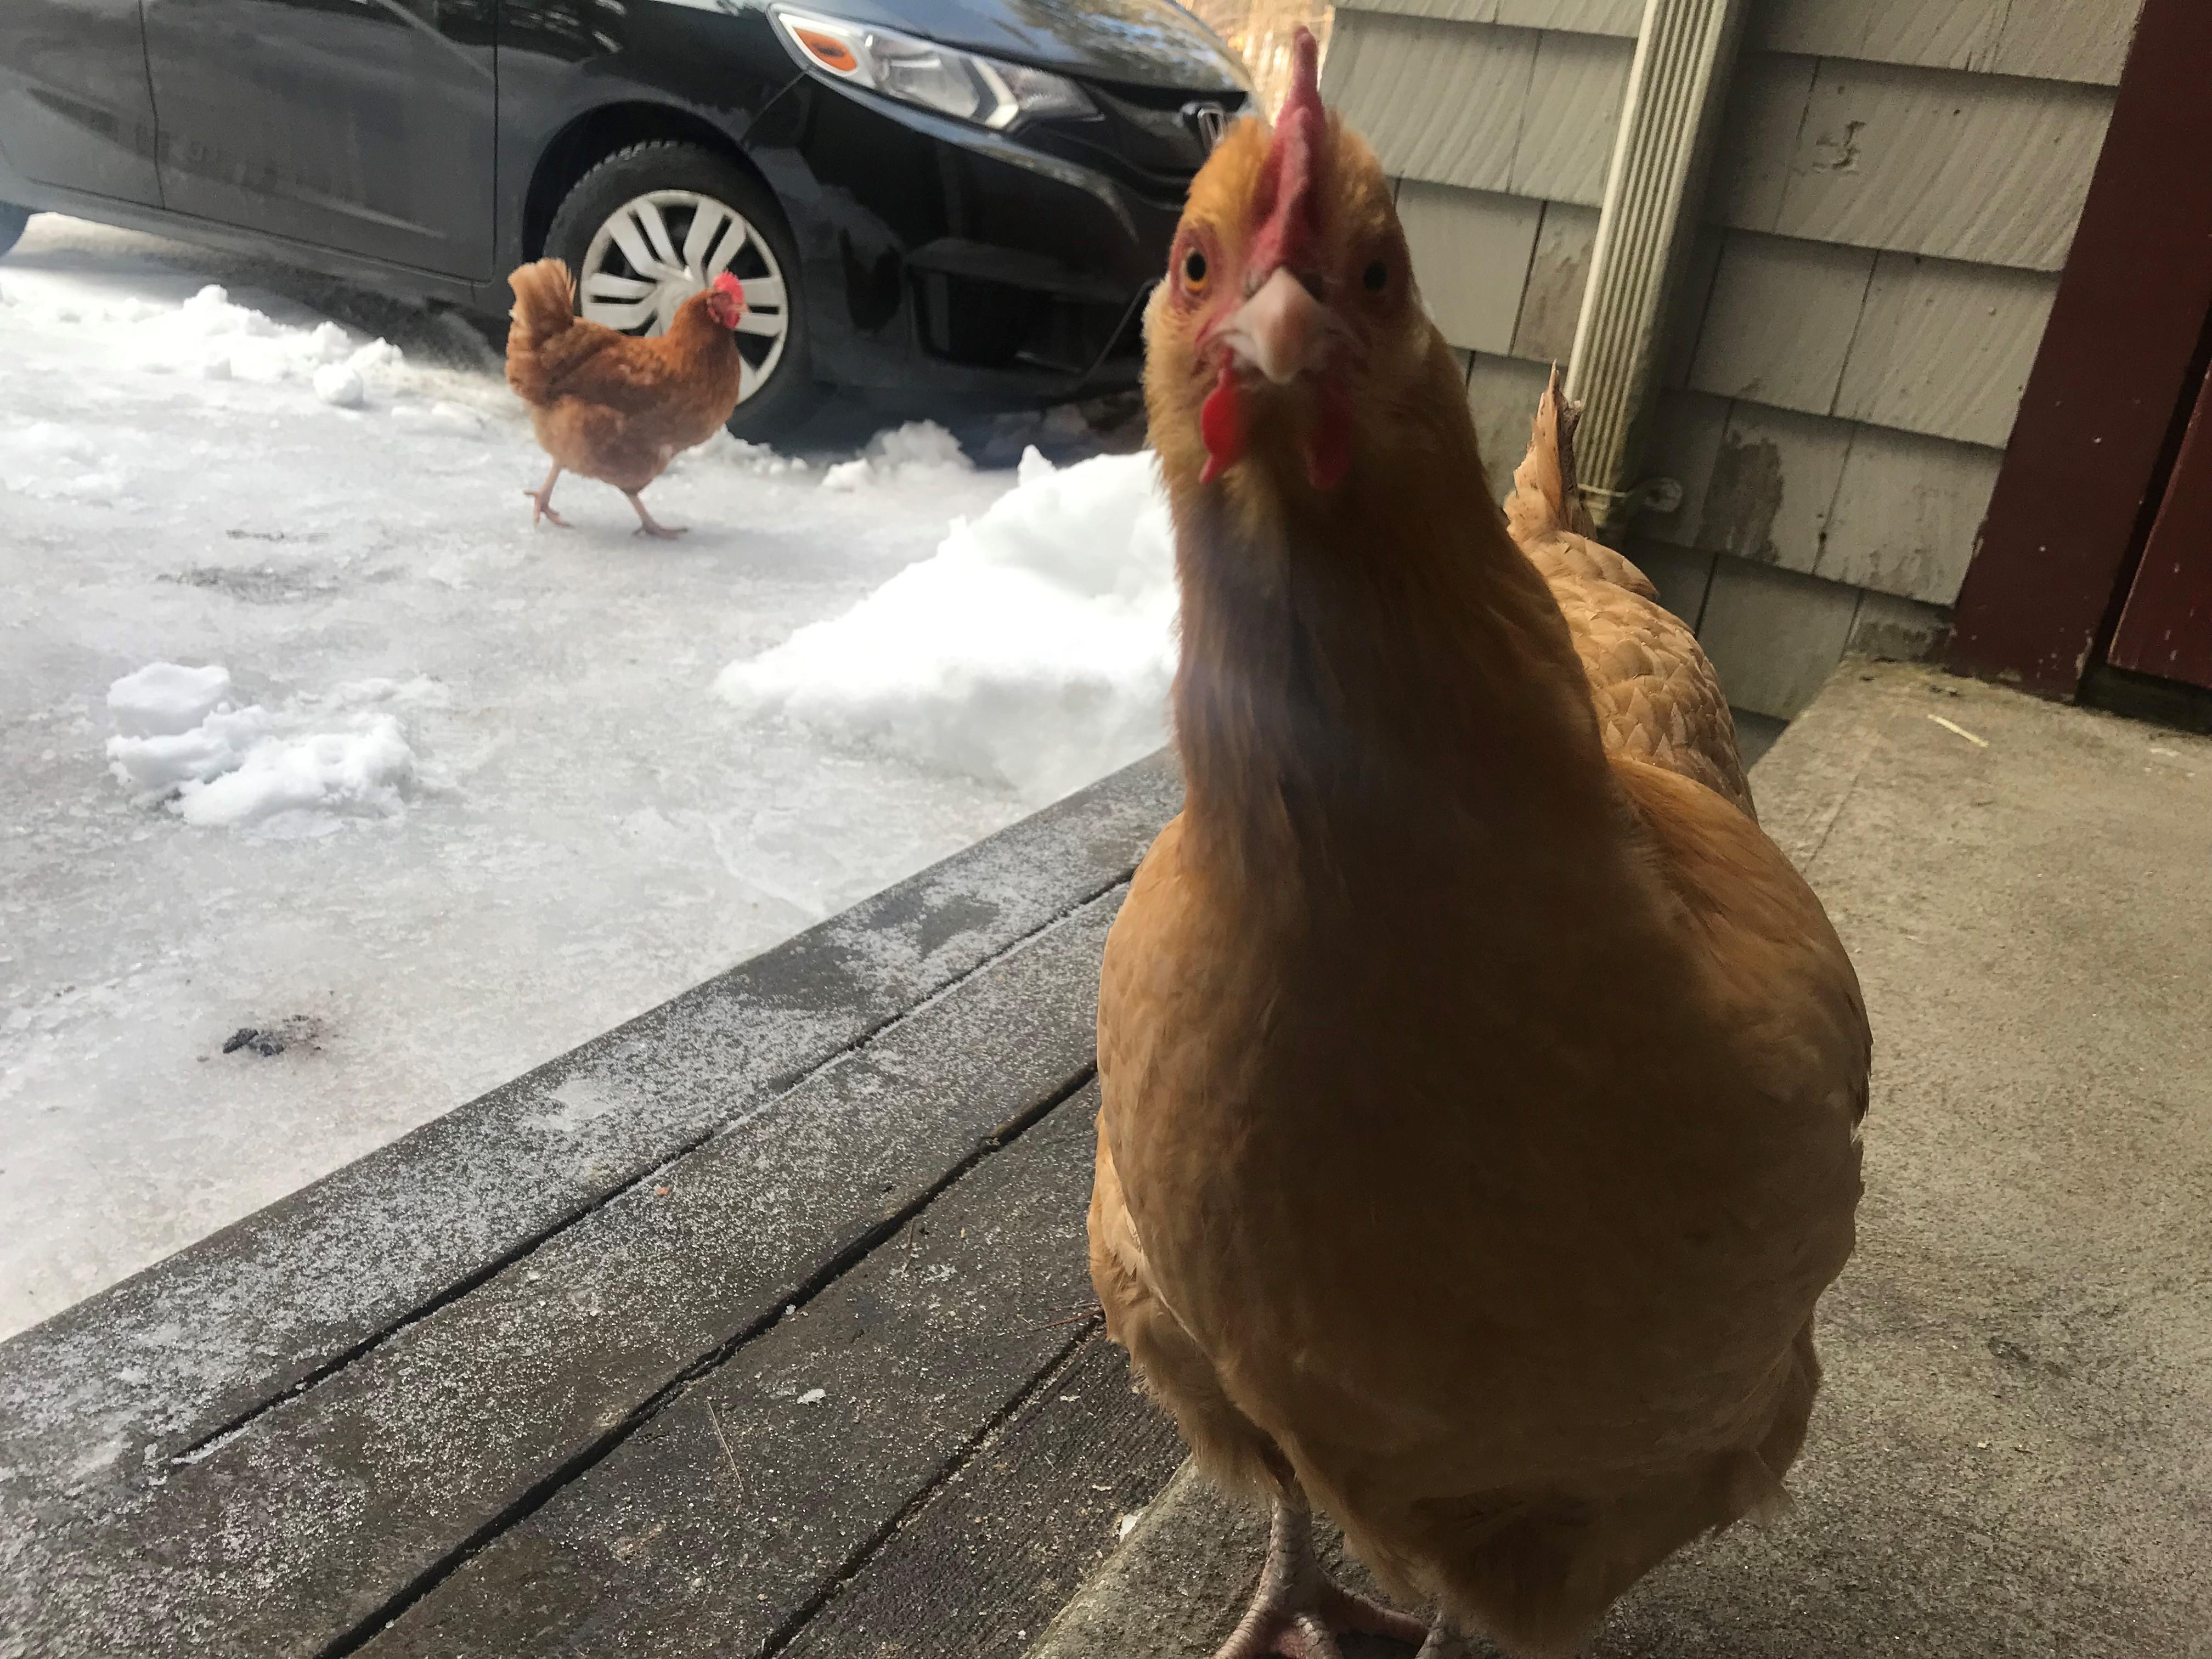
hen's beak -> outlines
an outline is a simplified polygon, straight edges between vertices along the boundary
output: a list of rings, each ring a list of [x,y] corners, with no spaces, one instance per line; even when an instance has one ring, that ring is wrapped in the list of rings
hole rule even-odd
[[[1275,385],[1286,384],[1301,374],[1322,367],[1340,329],[1336,319],[1286,267],[1279,267],[1225,323],[1218,337],[1242,364],[1256,369]]]

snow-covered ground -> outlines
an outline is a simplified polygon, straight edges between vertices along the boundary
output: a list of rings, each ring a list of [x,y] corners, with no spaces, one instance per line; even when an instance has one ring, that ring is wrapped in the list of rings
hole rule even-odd
[[[885,434],[858,455],[792,460],[720,440],[681,459],[647,496],[658,518],[693,528],[673,544],[633,538],[631,510],[612,489],[568,477],[556,499],[577,529],[531,531],[522,492],[544,467],[489,349],[464,325],[227,257],[46,216],[0,265],[0,1321],[4,1337],[1147,750],[1160,741],[1173,613],[1165,526],[1146,456],[979,471],[928,429]]]

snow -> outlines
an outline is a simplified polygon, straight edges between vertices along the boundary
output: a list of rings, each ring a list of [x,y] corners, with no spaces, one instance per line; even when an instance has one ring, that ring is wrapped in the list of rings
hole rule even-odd
[[[952,433],[933,422],[918,421],[875,436],[860,456],[830,467],[823,478],[823,488],[843,491],[863,489],[883,483],[927,483],[933,474],[969,472],[974,469]]]
[[[1021,462],[1018,486],[973,521],[957,520],[932,557],[908,568],[842,615],[801,629],[785,642],[725,668],[715,688],[741,711],[774,714],[842,745],[870,748],[1013,789],[1028,803],[1041,805],[1164,743],[1166,695],[1174,672],[1176,602],[1170,524],[1152,455],[1100,456],[1058,471],[1032,447]]]
[[[970,464],[943,431],[912,428],[843,453],[793,457],[722,439],[679,459],[646,495],[657,518],[693,528],[678,543],[647,541],[617,491],[571,477],[555,493],[574,530],[531,529],[525,493],[545,469],[495,357],[466,325],[276,266],[41,215],[0,275],[0,1338],[33,1322],[1013,820],[1041,794],[1105,772],[1157,726],[1164,620],[1137,465],[1029,472],[1006,515],[1012,472]],[[731,662],[784,665],[751,702],[715,695]],[[607,1103],[565,1097],[544,1133],[563,1133]],[[313,1039],[224,1046],[244,1029]],[[1153,561],[1142,580],[1110,568],[1128,553]]]
[[[395,716],[385,712],[352,712],[338,731],[283,730],[301,724],[297,713],[283,721],[259,705],[232,706],[228,670],[218,665],[195,669],[156,662],[115,681],[106,699],[120,730],[106,743],[112,771],[141,804],[161,803],[195,826],[219,828],[262,826],[276,834],[331,834],[347,813],[398,817],[422,781],[416,757]],[[443,703],[442,689],[423,681],[424,691],[374,679],[341,688],[334,699],[306,698],[307,710],[428,695]]]

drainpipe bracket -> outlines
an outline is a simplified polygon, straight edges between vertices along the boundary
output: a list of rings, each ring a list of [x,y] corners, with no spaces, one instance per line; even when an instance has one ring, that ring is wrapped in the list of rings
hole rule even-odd
[[[1667,515],[1680,509],[1686,493],[1680,480],[1664,476],[1644,479],[1627,490],[1611,490],[1590,485],[1580,485],[1580,492],[1595,522],[1601,526],[1621,525],[1644,511]]]

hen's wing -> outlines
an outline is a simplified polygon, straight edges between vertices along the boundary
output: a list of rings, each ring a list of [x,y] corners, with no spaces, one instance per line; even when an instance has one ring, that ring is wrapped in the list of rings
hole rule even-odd
[[[1705,785],[1755,818],[1753,802],[1738,750],[1732,715],[1715,672],[1689,627],[1660,605],[1654,585],[1626,557],[1598,542],[1575,489],[1571,434],[1579,406],[1565,404],[1555,368],[1535,416],[1529,452],[1516,471],[1505,511],[1512,537],[1545,578],[1569,625],[1587,678],[1607,750],[1648,761]]]

